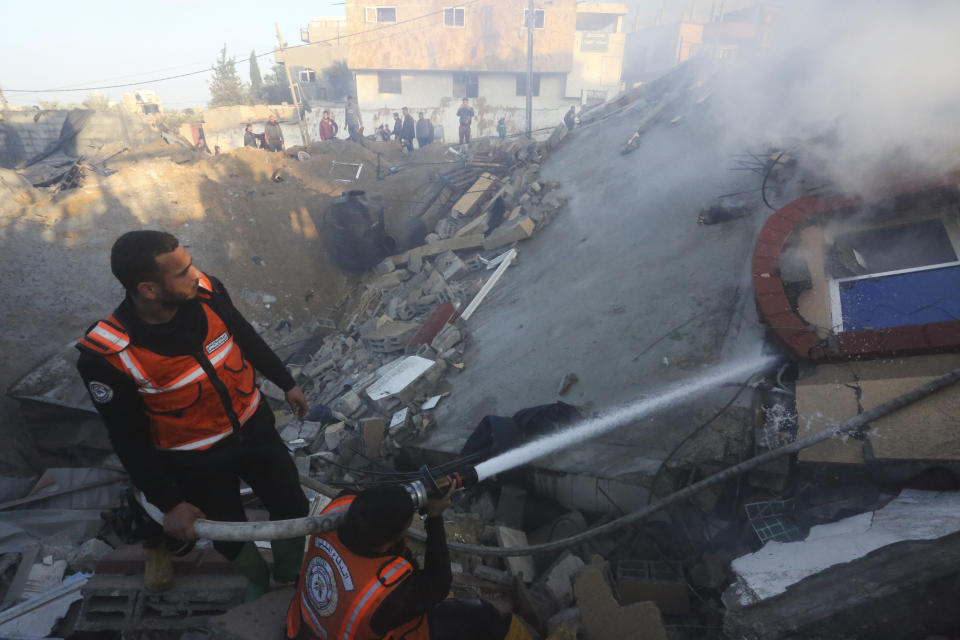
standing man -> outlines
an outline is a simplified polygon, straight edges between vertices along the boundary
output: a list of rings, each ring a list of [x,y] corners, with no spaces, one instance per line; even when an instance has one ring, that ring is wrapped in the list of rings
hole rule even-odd
[[[341,494],[325,508],[324,513],[347,512],[344,521],[336,530],[309,537],[306,554],[297,587],[287,613],[286,637],[290,640],[401,638],[408,640],[529,640],[531,636],[518,617],[501,614],[491,603],[480,600],[446,599],[453,579],[441,512],[449,505],[452,491],[443,497],[427,500],[425,526],[427,537],[423,569],[419,568],[405,544],[404,535],[413,518],[413,506],[409,495],[403,487],[397,484],[366,489],[358,494]]]
[[[575,108],[572,104],[570,108],[566,113],[564,117],[564,122],[567,127],[568,131],[572,131],[575,125]]]
[[[338,131],[338,125],[331,118],[328,110],[324,110],[322,118],[319,124],[319,133],[321,141],[331,139],[335,137]]]
[[[399,142],[401,139],[402,126],[402,122],[398,113],[394,111],[393,116],[394,122],[393,124],[392,135],[394,139]],[[401,147],[402,149],[402,142]]]
[[[402,107],[401,143],[409,152],[413,152],[413,140],[415,136],[415,125],[412,116],[410,115],[408,107]]]
[[[364,145],[362,117],[359,109],[356,104],[356,96],[347,96],[347,104],[345,108],[345,122],[348,128],[349,139],[362,145]]]
[[[110,258],[111,270],[126,290],[126,297],[108,318],[93,325],[76,344],[81,353],[77,367],[106,426],[113,447],[134,484],[164,514],[163,529],[167,535],[181,540],[195,540],[194,522],[198,517],[230,522],[246,520],[239,492],[241,478],[253,489],[274,520],[304,517],[309,510],[293,461],[275,429],[274,416],[256,385],[256,370],[284,390],[286,401],[297,416],[306,415],[306,399],[278,358],[234,306],[222,283],[200,271],[173,234],[142,229],[124,234],[114,243]],[[247,599],[256,599],[268,589],[271,571],[253,543],[216,541],[213,546],[248,578]],[[271,541],[274,559],[273,576],[279,581],[295,581],[303,553],[303,537]]]
[[[419,148],[423,148],[427,145],[432,143],[434,135],[434,129],[432,123],[429,119],[425,119],[423,112],[419,112],[415,130]]]
[[[271,114],[267,122],[264,127],[264,134],[266,147],[269,151],[278,152],[284,150],[284,141],[282,131],[276,119],[275,115]]]
[[[264,138],[264,134],[254,134],[252,124],[248,123],[245,128],[244,139],[244,146],[248,147],[257,148],[263,145]],[[258,140],[260,141],[260,145],[258,145]]]
[[[459,136],[460,144],[469,144],[471,135],[471,128],[472,118],[476,115],[473,109],[469,104],[468,98],[464,98],[462,103],[456,114],[459,119]]]

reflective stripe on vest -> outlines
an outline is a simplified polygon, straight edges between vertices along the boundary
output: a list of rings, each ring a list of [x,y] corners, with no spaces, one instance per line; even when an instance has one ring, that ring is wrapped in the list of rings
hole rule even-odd
[[[157,388],[149,378],[144,368],[135,357],[127,351],[123,351],[119,355],[131,376],[137,381],[140,393],[149,394],[157,394],[175,390],[206,377],[206,371],[198,364],[164,387]],[[211,365],[215,366],[228,355],[234,346],[232,335],[228,340],[211,354],[208,358]]]
[[[379,595],[390,588],[384,585],[399,572],[408,569],[412,570],[410,563],[402,558],[398,557],[384,568],[382,578],[377,576],[364,587],[361,594],[354,603],[353,608],[344,622],[344,626],[338,635],[343,640],[354,640],[357,620],[361,616],[369,616],[374,605],[380,602]]]
[[[232,433],[232,427],[215,435],[178,446],[168,447],[157,447],[163,450],[172,451],[176,451],[195,450],[207,448],[226,437]],[[261,398],[259,389],[256,389],[255,398],[243,415],[239,416],[239,420],[241,424],[245,423],[258,407]]]

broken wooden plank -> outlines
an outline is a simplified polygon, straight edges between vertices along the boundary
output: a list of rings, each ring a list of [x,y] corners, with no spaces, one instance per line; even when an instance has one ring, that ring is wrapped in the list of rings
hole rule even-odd
[[[441,254],[447,251],[452,251],[475,248],[482,246],[484,242],[484,235],[480,233],[466,236],[456,237],[451,238],[434,243],[417,247],[406,252],[392,257],[393,261],[396,266],[402,266],[408,263],[412,257],[417,257],[422,258]]]
[[[497,180],[492,174],[486,172],[481,175],[467,191],[454,205],[451,210],[451,214],[455,217],[470,217],[474,215],[482,204],[492,188],[496,184]]]

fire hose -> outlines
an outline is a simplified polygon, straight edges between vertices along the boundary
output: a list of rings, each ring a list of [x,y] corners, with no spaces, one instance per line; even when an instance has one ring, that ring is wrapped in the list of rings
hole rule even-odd
[[[835,437],[861,432],[870,422],[915,402],[960,380],[960,368],[954,370],[847,420],[830,426],[817,433],[739,463],[673,493],[654,503],[609,522],[572,536],[551,542],[521,547],[504,548],[448,542],[448,548],[453,551],[490,556],[518,556],[557,551],[578,545],[591,538],[612,532],[627,525],[643,520],[668,507],[685,500],[705,489],[738,476],[780,457],[794,453]],[[198,537],[239,541],[279,539],[321,533],[334,529],[344,520],[342,515],[322,515],[290,520],[250,523],[217,522],[198,519],[193,526]],[[445,493],[452,483],[457,489],[476,482],[476,470],[469,469],[464,472],[436,480],[425,470],[421,470],[425,477],[404,485],[410,495],[414,509],[421,509],[430,496]],[[407,533],[414,539],[425,540],[425,534],[411,529]],[[317,481],[303,484],[309,487]],[[318,483],[314,487],[326,487]]]

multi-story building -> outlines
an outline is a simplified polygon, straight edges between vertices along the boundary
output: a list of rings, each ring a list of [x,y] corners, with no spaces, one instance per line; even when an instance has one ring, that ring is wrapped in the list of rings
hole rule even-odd
[[[476,111],[473,135],[493,135],[498,119],[505,118],[511,134],[525,130],[525,113],[528,9],[526,3],[510,3],[499,0],[479,0],[456,7],[439,0],[386,0],[392,4],[381,6],[346,0],[346,19],[349,36],[348,65],[355,73],[358,98],[368,134],[380,123],[392,124],[392,113],[406,105],[415,116],[420,110],[444,131],[447,140],[456,139],[457,123],[456,112],[465,96]],[[534,36],[533,57],[533,128],[556,126],[568,107],[611,95],[619,89],[623,44],[622,17],[627,11],[623,3],[577,3],[573,0],[538,0],[533,13]]]
[[[339,62],[347,62],[348,44],[346,19],[341,17],[312,18],[308,26],[300,29],[301,44],[289,46],[282,52],[276,47],[274,51],[275,63],[288,63],[294,82],[298,85],[303,96],[310,101],[343,101],[345,96],[333,95],[336,93],[324,79],[323,70]]]

